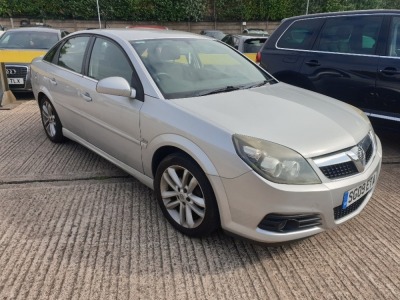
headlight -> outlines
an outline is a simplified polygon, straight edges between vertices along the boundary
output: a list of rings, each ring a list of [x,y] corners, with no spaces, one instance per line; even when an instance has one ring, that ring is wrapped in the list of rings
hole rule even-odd
[[[233,141],[238,155],[252,168],[259,174],[268,180],[276,183],[287,184],[315,184],[322,183],[312,168],[304,158],[298,153],[293,150],[278,144],[251,137],[235,134],[233,137]]]

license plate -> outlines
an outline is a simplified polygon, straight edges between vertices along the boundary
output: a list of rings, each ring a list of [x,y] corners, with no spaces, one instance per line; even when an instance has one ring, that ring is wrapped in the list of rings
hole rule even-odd
[[[374,186],[376,182],[376,171],[370,178],[358,186],[344,193],[342,206],[343,210],[360,199],[370,191]]]
[[[8,78],[8,83],[9,85],[18,84],[24,84],[24,78]]]

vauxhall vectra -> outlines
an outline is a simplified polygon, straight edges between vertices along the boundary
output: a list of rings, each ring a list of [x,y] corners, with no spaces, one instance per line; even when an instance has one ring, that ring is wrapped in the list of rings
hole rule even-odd
[[[32,64],[32,81],[34,94],[39,106],[45,133],[52,142],[62,142],[67,138],[85,146],[129,173],[155,191],[155,198],[167,220],[179,231],[190,236],[204,236],[220,228],[230,233],[260,242],[275,243],[304,238],[334,227],[358,215],[371,199],[380,171],[382,155],[381,144],[365,114],[357,108],[322,95],[279,82],[237,51],[219,41],[198,35],[175,31],[134,29],[124,30],[107,29],[76,32],[63,39],[42,58],[35,59]]]

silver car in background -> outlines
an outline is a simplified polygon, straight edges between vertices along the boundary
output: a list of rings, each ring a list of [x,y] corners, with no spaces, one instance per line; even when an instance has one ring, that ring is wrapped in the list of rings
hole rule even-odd
[[[321,95],[278,82],[267,73],[222,42],[198,35],[174,31],[142,30],[110,30],[78,31],[63,39],[42,58],[35,59],[32,64],[33,91],[38,102],[45,131],[51,142],[62,142],[66,137],[80,143],[123,169],[154,190],[163,214],[176,229],[190,236],[204,236],[222,227],[225,231],[259,242],[276,243],[305,238],[341,224],[360,213],[371,198],[380,172],[382,153],[381,144],[365,114],[354,107]]]

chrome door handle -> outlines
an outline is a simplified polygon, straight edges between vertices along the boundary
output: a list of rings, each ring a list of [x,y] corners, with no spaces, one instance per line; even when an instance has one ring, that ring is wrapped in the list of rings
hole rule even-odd
[[[91,98],[89,93],[85,92],[86,93],[81,93],[81,97],[86,101],[88,102],[92,101],[92,98]]]

